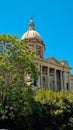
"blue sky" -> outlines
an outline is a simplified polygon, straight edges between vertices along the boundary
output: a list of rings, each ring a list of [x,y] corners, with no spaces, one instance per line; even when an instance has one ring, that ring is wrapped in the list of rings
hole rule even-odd
[[[18,34],[19,38],[21,38],[22,34],[28,30],[28,24],[31,16],[32,16],[35,23],[35,30],[39,32],[46,46],[45,57],[49,57],[53,56],[59,60],[61,60],[63,57],[69,63],[72,68],[73,66],[73,0],[1,0],[0,3],[0,34],[4,34],[2,33],[9,34]]]

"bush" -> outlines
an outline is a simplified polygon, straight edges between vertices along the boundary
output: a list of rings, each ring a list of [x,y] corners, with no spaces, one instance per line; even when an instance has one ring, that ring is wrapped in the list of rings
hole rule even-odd
[[[64,95],[64,93],[63,91],[58,93],[52,91],[41,89],[37,91],[35,95],[34,96],[34,91],[33,93],[32,89],[29,88],[24,91],[19,92],[11,94],[7,95],[4,101],[4,104],[0,99],[0,128],[9,128],[13,130],[17,129],[34,130],[69,130],[73,130],[73,109],[72,92],[67,93],[66,91]]]

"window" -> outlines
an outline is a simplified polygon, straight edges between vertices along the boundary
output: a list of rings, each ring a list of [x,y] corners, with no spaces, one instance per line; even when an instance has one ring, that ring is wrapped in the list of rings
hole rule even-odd
[[[40,58],[42,55],[42,50],[40,46],[38,46],[36,47],[37,53],[37,54]]]
[[[37,83],[35,79],[34,82],[34,86],[37,86]]]
[[[66,85],[67,90],[69,90],[69,84],[67,82]]]

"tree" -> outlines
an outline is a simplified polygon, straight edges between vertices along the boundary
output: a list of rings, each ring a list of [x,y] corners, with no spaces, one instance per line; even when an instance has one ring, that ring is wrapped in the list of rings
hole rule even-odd
[[[30,51],[32,50],[26,45],[25,45],[24,41],[19,40],[18,41],[17,36],[3,35],[1,35],[0,38],[0,74],[1,72],[0,80],[1,78],[0,83],[2,87],[3,83],[6,87],[7,86],[10,84],[14,83],[18,84],[17,83],[21,85],[22,86],[24,86],[26,82],[25,79],[26,75],[30,75],[30,80],[33,76],[33,78],[36,78],[38,74],[39,73],[35,73],[37,72],[37,68],[35,66],[32,62],[33,59],[34,61],[35,57],[36,59],[34,51]]]
[[[7,126],[7,122],[9,125],[11,120],[11,122],[20,116],[24,115],[23,112],[26,111],[23,106],[24,106],[25,102],[24,104],[26,97],[25,99],[25,94],[24,94],[26,89],[24,89],[32,86],[29,86],[27,82],[27,78],[30,80],[32,80],[32,78],[37,79],[38,75],[38,70],[32,61],[36,59],[35,52],[30,49],[24,42],[23,40],[18,40],[17,36],[16,35],[12,36],[8,35],[0,35],[0,126],[5,123]],[[25,108],[29,106],[27,102],[27,104]],[[29,110],[26,110],[30,112],[30,107]],[[22,107],[21,112],[20,109],[21,107]],[[20,111],[20,115],[19,112],[19,110]],[[26,115],[28,115],[27,112]],[[29,82],[30,84],[30,81]],[[20,118],[21,120],[21,117]]]

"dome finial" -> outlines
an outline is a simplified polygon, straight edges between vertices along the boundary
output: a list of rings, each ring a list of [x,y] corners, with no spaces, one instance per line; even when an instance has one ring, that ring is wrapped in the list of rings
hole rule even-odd
[[[30,19],[29,26],[29,30],[34,30],[34,24],[32,16]]]

